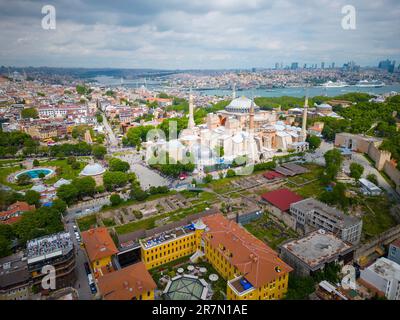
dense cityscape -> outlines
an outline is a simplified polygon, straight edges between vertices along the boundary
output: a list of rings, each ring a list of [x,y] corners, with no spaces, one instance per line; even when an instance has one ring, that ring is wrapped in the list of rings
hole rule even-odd
[[[184,304],[194,300],[204,307],[216,304],[224,305],[223,314],[246,314],[245,306],[252,300],[375,301],[400,300],[400,68],[397,51],[383,50],[376,54],[352,54],[336,59],[331,55],[308,55],[310,48],[303,50],[304,56],[291,54],[273,55],[261,65],[254,57],[254,67],[213,68],[214,62],[207,67],[154,67],[138,60],[139,67],[121,67],[110,60],[110,66],[97,67],[88,60],[88,67],[70,67],[63,55],[65,38],[61,39],[47,67],[32,52],[22,62],[0,52],[0,300],[152,300],[155,307],[151,314],[190,315]],[[152,29],[160,39],[166,23],[163,19],[159,29]],[[119,31],[127,33],[130,25],[124,21]],[[176,301],[183,309],[173,309],[168,303]],[[182,45],[182,56],[191,56]],[[115,40],[124,51],[123,40]],[[60,26],[65,29],[63,11]],[[143,46],[145,54],[153,49]]]

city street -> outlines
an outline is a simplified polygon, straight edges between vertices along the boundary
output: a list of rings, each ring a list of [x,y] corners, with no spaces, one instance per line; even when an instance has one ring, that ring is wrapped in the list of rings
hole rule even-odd
[[[108,122],[107,118],[104,114],[103,117],[103,124],[106,130],[109,143],[110,143],[110,147],[117,147],[118,145],[118,141],[109,123]]]
[[[93,296],[89,287],[88,280],[84,264],[87,260],[86,254],[76,239],[74,232],[73,226],[75,221],[66,224],[67,229],[70,233],[74,243],[75,249],[76,265],[75,270],[77,279],[75,284],[75,288],[78,292],[80,300],[92,300]]]

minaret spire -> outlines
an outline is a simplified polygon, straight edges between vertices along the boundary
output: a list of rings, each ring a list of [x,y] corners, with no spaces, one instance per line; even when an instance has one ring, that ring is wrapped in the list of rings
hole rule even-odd
[[[302,142],[304,142],[306,140],[307,136],[307,122],[308,104],[308,92],[306,91],[304,106],[303,111],[302,123],[301,138]]]
[[[249,127],[250,131],[254,131],[254,119],[255,113],[254,104],[253,101],[250,108],[249,119]]]
[[[194,106],[193,101],[192,90],[190,87],[189,100],[189,116],[188,125],[188,129],[193,129],[195,127],[194,114]]]
[[[237,84],[233,83],[232,94],[232,99],[235,99],[236,97],[236,85]]]

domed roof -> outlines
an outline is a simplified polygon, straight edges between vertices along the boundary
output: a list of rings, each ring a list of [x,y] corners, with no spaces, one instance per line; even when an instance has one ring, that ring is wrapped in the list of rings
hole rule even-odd
[[[225,110],[229,112],[242,113],[249,113],[252,105],[254,108],[255,112],[259,111],[259,107],[254,103],[254,101],[246,97],[243,96],[238,98],[233,99],[230,103],[225,109]]]
[[[93,163],[95,164],[89,164],[85,166],[85,167],[80,174],[80,175],[87,176],[94,176],[102,174],[106,171],[103,166],[97,163]]]

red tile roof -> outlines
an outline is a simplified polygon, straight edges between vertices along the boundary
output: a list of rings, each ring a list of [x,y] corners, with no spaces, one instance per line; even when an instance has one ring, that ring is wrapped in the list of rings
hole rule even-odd
[[[277,172],[273,171],[268,171],[263,174],[263,175],[266,179],[271,180],[277,179],[278,178],[282,178],[283,176],[283,175]]]
[[[202,218],[202,220],[208,228],[203,235],[204,240],[210,243],[211,246],[225,256],[228,261],[237,268],[252,285],[257,288],[262,287],[286,273],[291,272],[293,269],[279,258],[277,253],[263,242],[251,234],[233,220],[229,220],[219,213],[211,215]]]
[[[34,205],[29,205],[29,204],[25,202],[18,201],[13,204],[9,206],[7,211],[0,212],[0,223],[6,224],[10,224],[14,223],[18,221],[22,218],[21,215],[24,212],[30,211],[34,211],[36,209]]]
[[[290,207],[291,204],[299,201],[303,200],[303,198],[297,194],[289,190],[290,189],[282,188],[284,189],[273,190],[275,191],[268,192],[262,195],[262,199],[268,202],[282,211],[288,211]]]
[[[98,279],[98,284],[100,292],[104,300],[132,300],[132,299],[155,289],[158,287],[147,270],[143,262],[139,262],[129,266],[120,270],[106,274]]]
[[[91,262],[93,262],[102,258],[108,257],[118,253],[118,250],[115,245],[111,237],[108,232],[107,228],[101,227],[103,228],[98,228],[87,230],[89,231],[82,232],[82,239],[87,253]]]

